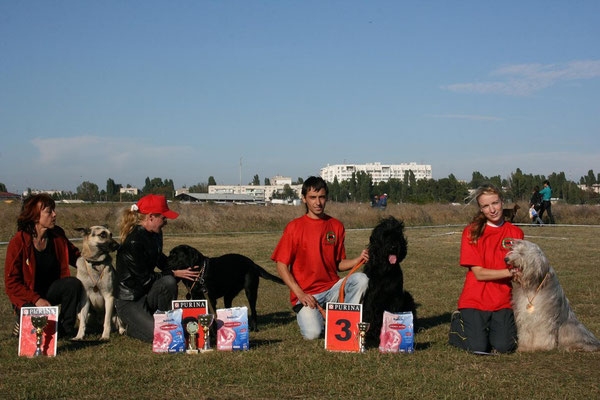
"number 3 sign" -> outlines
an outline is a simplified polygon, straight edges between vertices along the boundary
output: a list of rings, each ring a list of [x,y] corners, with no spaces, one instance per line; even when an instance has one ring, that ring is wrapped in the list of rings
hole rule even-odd
[[[362,304],[335,303],[327,303],[326,308],[325,350],[334,351],[359,352],[359,336],[357,324],[362,321]]]

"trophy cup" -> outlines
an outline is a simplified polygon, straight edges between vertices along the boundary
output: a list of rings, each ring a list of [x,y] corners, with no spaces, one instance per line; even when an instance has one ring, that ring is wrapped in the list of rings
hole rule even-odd
[[[198,315],[198,319],[199,323],[202,327],[204,332],[204,345],[200,352],[213,351],[210,347],[209,340],[209,328],[212,324],[214,320],[214,314],[204,314],[202,315]]]
[[[32,316],[31,319],[32,326],[35,328],[36,338],[36,350],[33,356],[36,357],[42,355],[42,349],[43,331],[46,326],[48,322],[48,316]]]
[[[199,327],[198,323],[194,321],[189,321],[186,326],[186,330],[189,334],[188,339],[188,348],[186,349],[186,353],[189,354],[197,354],[198,352],[196,341],[196,336],[198,332],[199,328]]]
[[[366,353],[365,344],[365,336],[370,327],[370,323],[366,322],[360,322],[356,325],[358,325],[359,333],[360,347],[359,351],[362,353]]]

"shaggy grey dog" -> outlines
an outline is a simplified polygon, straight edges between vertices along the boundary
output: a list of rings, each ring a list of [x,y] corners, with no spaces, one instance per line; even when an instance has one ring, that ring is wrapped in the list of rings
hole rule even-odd
[[[536,244],[523,240],[514,240],[512,249],[507,255],[505,260],[511,267],[521,270],[513,284],[512,297],[512,302],[518,334],[518,351],[545,351],[558,348],[570,351],[578,350],[591,351],[600,350],[600,342],[576,317],[567,299],[554,271],[543,252]]]

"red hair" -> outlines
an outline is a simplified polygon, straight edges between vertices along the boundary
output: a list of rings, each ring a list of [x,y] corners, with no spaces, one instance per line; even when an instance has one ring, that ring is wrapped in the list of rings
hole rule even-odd
[[[17,223],[17,230],[26,232],[34,236],[36,235],[35,228],[35,224],[39,221],[41,209],[49,207],[53,210],[55,209],[55,201],[47,193],[40,193],[32,196],[26,199],[23,203],[20,215],[18,216]]]

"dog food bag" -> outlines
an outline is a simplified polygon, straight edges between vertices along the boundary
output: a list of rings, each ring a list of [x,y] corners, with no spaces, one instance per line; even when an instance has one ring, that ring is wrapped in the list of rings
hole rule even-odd
[[[170,353],[185,352],[185,338],[181,323],[182,317],[182,309],[174,309],[176,310],[165,312],[156,312],[154,315],[154,327],[153,350],[154,353]]]
[[[240,351],[249,349],[248,313],[247,307],[236,307],[225,309],[217,309],[217,349],[224,351]]]
[[[379,348],[380,352],[385,353],[389,352],[412,353],[414,350],[414,331],[413,316],[412,312],[392,313],[384,311],[383,321],[380,336],[380,343]]]

